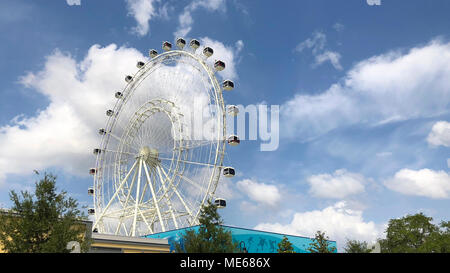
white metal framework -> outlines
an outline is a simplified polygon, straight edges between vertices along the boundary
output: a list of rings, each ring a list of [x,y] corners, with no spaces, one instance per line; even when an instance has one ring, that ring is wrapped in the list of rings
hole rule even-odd
[[[181,38],[177,40],[178,50],[172,50],[169,42],[163,42],[164,53],[158,54],[155,49],[149,51],[150,59],[146,62],[139,61],[137,65],[138,71],[133,75],[125,76],[126,87],[119,92],[113,92],[117,100],[115,106],[107,111],[108,120],[105,128],[98,130],[102,138],[100,147],[93,150],[96,157],[96,167],[89,170],[94,176],[94,185],[88,191],[94,200],[94,209],[90,209],[89,213],[95,215],[94,229],[101,233],[105,233],[136,236],[175,229],[198,224],[198,218],[202,204],[213,199],[221,174],[224,170],[223,163],[227,140],[226,131],[226,111],[222,95],[223,84],[218,83],[213,65],[207,63],[207,56],[194,53],[199,46],[197,39],[190,42],[191,50],[182,50],[186,42]],[[208,128],[201,138],[193,137],[191,113],[194,105],[201,105],[203,112],[204,123],[201,129]],[[208,55],[212,55],[212,49],[207,48]],[[224,62],[216,71],[224,69]],[[231,81],[227,80],[227,90]]]

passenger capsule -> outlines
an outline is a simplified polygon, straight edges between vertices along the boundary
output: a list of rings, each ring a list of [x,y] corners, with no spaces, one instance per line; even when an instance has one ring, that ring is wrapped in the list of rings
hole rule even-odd
[[[119,99],[123,98],[123,96],[122,92],[116,92],[115,95],[116,98]]]
[[[129,75],[128,75],[125,77],[125,81],[128,83],[130,83],[133,79],[133,77]]]
[[[114,113],[114,111],[112,110],[107,110],[106,113],[107,116],[112,116]]]
[[[95,168],[91,168],[89,171],[90,176],[91,175],[95,175],[96,173],[96,169]]]
[[[96,148],[94,149],[93,150],[93,154],[96,155],[100,154],[101,153],[101,149]]]
[[[214,67],[217,71],[221,71],[225,69],[225,63],[222,61],[219,60],[215,62]]]
[[[162,46],[163,50],[167,51],[171,50],[172,46],[173,45],[169,42],[165,41]]]
[[[193,38],[190,42],[190,47],[195,50],[200,47],[200,42],[198,40],[194,39]]]
[[[106,130],[102,128],[100,129],[98,130],[100,131],[98,131],[100,135],[106,135]]]
[[[176,41],[176,43],[177,47],[181,50],[185,47],[186,43],[186,41],[182,38],[178,38]]]
[[[94,215],[95,213],[95,209],[93,208],[89,208],[88,211],[89,216],[90,215]]]
[[[156,50],[152,49],[150,50],[149,51],[149,56],[152,58],[156,57],[158,54],[158,52]]]
[[[214,202],[214,204],[215,204],[217,208],[225,208],[226,206],[226,200],[222,198],[216,198]]]
[[[145,66],[145,63],[141,61],[138,61],[136,65],[136,67],[140,69]]]
[[[212,56],[214,52],[212,48],[208,47],[205,47],[203,50],[203,54],[207,57],[208,57]]]
[[[230,105],[227,107],[227,111],[229,115],[233,116],[237,116],[239,112],[239,108],[237,106],[233,105]]]
[[[232,146],[236,146],[240,144],[240,138],[239,140],[238,136],[234,135],[232,135],[228,137],[227,142],[228,144]]]
[[[235,169],[231,167],[225,167],[223,170],[223,172],[224,176],[229,178],[235,176]]]
[[[223,89],[228,90],[226,91],[231,91],[234,87],[234,82],[230,80],[227,80],[223,81],[222,85]]]
[[[89,189],[88,187],[88,195],[93,196],[94,194],[94,190],[91,186]]]

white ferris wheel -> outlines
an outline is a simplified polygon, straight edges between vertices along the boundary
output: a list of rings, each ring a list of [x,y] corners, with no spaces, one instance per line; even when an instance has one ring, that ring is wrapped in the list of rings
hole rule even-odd
[[[88,213],[95,216],[93,230],[102,233],[132,236],[139,236],[197,225],[201,208],[207,201],[212,201],[220,208],[226,206],[226,200],[214,196],[221,176],[230,177],[234,176],[235,168],[223,165],[226,145],[238,145],[240,141],[236,135],[226,136],[226,114],[237,116],[238,108],[232,104],[225,109],[222,90],[231,91],[235,84],[230,80],[218,81],[214,73],[225,69],[225,63],[219,59],[212,62],[213,49],[205,46],[202,52],[195,53],[200,46],[199,40],[191,40],[188,48],[184,39],[178,38],[176,42],[177,50],[173,50],[170,42],[164,42],[162,47],[164,52],[159,54],[153,49],[149,51],[149,58],[146,62],[137,61],[137,73],[125,77],[126,85],[124,89],[115,93],[116,102],[114,107],[105,111],[108,119],[105,127],[98,130],[102,137],[100,147],[93,149],[96,156],[96,166],[89,171],[94,177],[93,187],[89,188],[88,193],[93,196],[94,208],[89,209]]]

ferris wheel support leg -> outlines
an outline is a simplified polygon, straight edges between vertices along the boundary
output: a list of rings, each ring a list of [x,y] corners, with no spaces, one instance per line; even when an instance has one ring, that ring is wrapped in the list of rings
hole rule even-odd
[[[121,225],[123,225],[126,234],[128,233],[123,222],[123,220],[125,216],[126,211],[125,210],[120,220],[120,222],[116,229],[115,235],[118,235],[120,228]],[[131,189],[132,189],[136,180],[137,172],[138,171],[135,171],[133,176],[130,188]],[[125,205],[122,207],[126,208],[128,204],[131,194],[132,191],[130,190],[129,191],[126,198]]]
[[[135,236],[136,232],[136,225],[137,217],[139,202],[140,185],[141,179],[142,163],[142,159],[140,158],[138,159],[139,163],[138,176],[138,181],[136,190],[135,209],[133,222],[132,231],[132,236]]]
[[[170,213],[176,229],[178,229],[178,224],[175,217],[173,210],[173,206],[168,196],[167,195],[167,190],[165,186],[164,181],[162,177],[160,168],[161,167],[157,166],[158,176],[162,185],[163,189],[165,193],[165,196],[167,200],[167,205],[168,203]]]
[[[172,186],[172,188],[177,196],[180,200],[185,208],[187,212],[190,216],[191,217],[193,216],[191,211],[187,205],[186,204],[184,200],[181,196],[177,189],[176,188]],[[167,174],[164,170],[163,168],[160,168],[163,173],[168,180],[169,178]]]
[[[145,172],[147,177],[147,181],[151,191],[153,200],[155,205],[160,223],[163,233],[165,230],[164,222],[163,222],[159,206],[156,199],[155,192],[151,183],[151,180],[146,163],[143,163]]]
[[[102,213],[98,219],[96,219],[96,223],[94,224],[93,229],[97,227],[98,223],[101,221],[104,216],[106,212],[109,208],[113,201],[117,196],[119,192],[123,187],[123,186],[128,179],[134,168],[135,168],[138,161],[136,161],[130,169],[129,171],[116,190],[114,194],[103,211],[102,212]]]

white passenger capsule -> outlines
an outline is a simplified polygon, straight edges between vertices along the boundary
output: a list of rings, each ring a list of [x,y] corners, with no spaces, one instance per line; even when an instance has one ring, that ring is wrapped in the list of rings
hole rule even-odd
[[[119,99],[123,98],[123,96],[122,92],[116,92],[115,94],[115,98]]]
[[[203,49],[203,53],[207,58],[213,55],[214,52],[212,48],[208,47],[206,47]]]
[[[226,200],[222,198],[216,198],[214,202],[214,204],[215,204],[217,208],[225,208],[226,206]]]
[[[225,63],[222,61],[219,60],[215,62],[214,67],[217,71],[221,71],[225,69]]]
[[[178,38],[176,41],[176,44],[178,48],[182,50],[185,46],[186,45],[186,41],[182,38]]]
[[[227,108],[227,113],[232,116],[237,116],[239,112],[239,108],[237,106],[233,105],[229,105]]]
[[[128,83],[130,83],[133,79],[133,77],[129,75],[128,75],[125,77],[125,81]]]
[[[190,47],[195,50],[200,47],[200,42],[198,40],[194,39],[193,38],[190,42]]]
[[[140,69],[145,66],[145,63],[141,61],[138,61],[136,65],[136,67]]]
[[[224,176],[229,178],[235,176],[235,169],[231,167],[225,167],[223,170],[223,172]]]
[[[152,58],[156,57],[158,54],[158,52],[156,50],[152,49],[150,50],[149,51],[149,56]]]
[[[89,189],[88,187],[88,195],[93,196],[94,194],[94,190],[91,186]]]
[[[169,51],[170,49],[171,51],[172,45],[170,42],[166,41],[164,42],[163,43],[162,47],[164,51]]]
[[[107,116],[112,116],[114,113],[114,111],[112,110],[107,110],[106,113]]]
[[[232,135],[228,137],[227,142],[228,144],[232,146],[236,146],[240,144],[240,138],[239,140],[238,136],[234,135]]]
[[[234,82],[230,80],[225,80],[224,82],[223,80],[222,86],[224,90],[230,91],[234,89]]]

